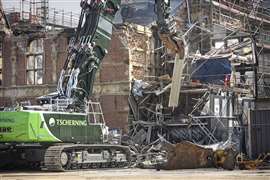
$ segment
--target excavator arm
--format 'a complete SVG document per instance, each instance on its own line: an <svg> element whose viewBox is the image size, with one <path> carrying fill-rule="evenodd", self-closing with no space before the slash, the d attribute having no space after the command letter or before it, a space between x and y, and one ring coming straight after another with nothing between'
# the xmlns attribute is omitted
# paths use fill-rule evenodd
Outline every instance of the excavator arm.
<svg viewBox="0 0 270 180"><path fill-rule="evenodd" d="M68 52L68 54L59 78L57 90L57 95L51 99L65 99L70 100L70 107L76 111L84 111L84 107L85 103L92 94L95 77L95 75L103 59L107 52L111 39L113 22L115 15L119 8L120 4L120 0L81 0L81 13L77 29L76 30L74 38L70 42ZM39 99L44 103L44 98Z"/></svg>
<svg viewBox="0 0 270 180"><path fill-rule="evenodd" d="M171 18L170 9L170 0L155 0L155 12L157 16L157 23L158 33L161 40L166 48L170 50L176 54L175 58L173 74L172 78L172 82L170 95L169 102L168 106L174 108L178 106L181 87L182 77L183 71L185 64L185 59L187 54L188 48L184 36L180 36L180 32L178 31L176 27L176 23L172 17Z"/></svg>
<svg viewBox="0 0 270 180"><path fill-rule="evenodd" d="M92 94L95 77L95 75L108 49L111 38L113 22L115 15L119 8L121 0L81 0L81 14L74 38L70 42L68 53L67 57L59 78L57 90L57 95L52 98L57 99L66 99L71 100L71 107L77 111L83 111L85 103ZM157 24L159 36L166 48L170 49L173 53L174 51L180 59L184 59L184 43L180 36L178 36L178 32L176 28L176 24L170 14L170 0L155 0L155 12L157 15ZM50 102L45 98L38 99L44 103ZM174 69L177 69L176 65Z"/></svg>
<svg viewBox="0 0 270 180"><path fill-rule="evenodd" d="M176 28L176 24L172 17L171 16L170 12L171 8L170 6L171 6L170 0L155 0L155 12L157 16L157 25L159 36L165 47L169 49L173 52L179 54L180 58L184 56L184 50L183 46L184 46L183 42Z"/></svg>

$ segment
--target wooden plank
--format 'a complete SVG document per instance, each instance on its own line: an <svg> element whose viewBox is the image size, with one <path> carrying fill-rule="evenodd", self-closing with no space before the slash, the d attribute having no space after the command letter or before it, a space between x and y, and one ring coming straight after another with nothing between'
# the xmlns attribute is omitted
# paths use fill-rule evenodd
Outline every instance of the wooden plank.
<svg viewBox="0 0 270 180"><path fill-rule="evenodd" d="M138 114L139 114L138 110L138 106L136 101L133 95L131 93L128 98L129 105L133 114L135 121L138 121L139 120L138 116L139 118Z"/></svg>
<svg viewBox="0 0 270 180"><path fill-rule="evenodd" d="M174 66L172 81L172 85L170 95L169 103L169 107L177 107L179 102L180 93L181 87L182 77L184 66L184 60L183 60L179 58L179 54L176 54Z"/></svg>

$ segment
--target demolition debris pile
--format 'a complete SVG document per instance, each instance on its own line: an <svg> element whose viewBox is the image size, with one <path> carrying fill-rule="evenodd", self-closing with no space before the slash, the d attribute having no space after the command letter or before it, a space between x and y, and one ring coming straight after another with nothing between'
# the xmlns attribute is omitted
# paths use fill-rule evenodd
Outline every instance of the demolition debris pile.
<svg viewBox="0 0 270 180"><path fill-rule="evenodd" d="M186 10L184 14L176 15L175 19L182 23L186 17L190 21L182 27L176 24L178 36L178 40L182 38L182 44L176 41L169 41L158 33L155 27L152 28L155 41L155 57L156 67L154 75L140 79L134 79L129 98L130 113L129 118L129 136L125 142L131 144L142 157L138 163L140 167L151 167L167 169L177 169L211 167L219 167L232 170L236 164L242 169L252 169L261 167L269 158L267 153L270 152L270 145L266 138L268 129L265 125L270 123L266 120L270 109L265 109L269 102L269 71L268 66L262 67L267 60L268 55L267 51L268 46L262 36L266 36L264 28L269 26L267 10L263 6L262 2L249 2L244 5L242 1L211 1L199 2L194 0L188 3L182 3L179 9ZM175 42L182 51L172 51ZM208 4L213 11L202 11ZM223 21L226 16L227 24Z"/></svg>

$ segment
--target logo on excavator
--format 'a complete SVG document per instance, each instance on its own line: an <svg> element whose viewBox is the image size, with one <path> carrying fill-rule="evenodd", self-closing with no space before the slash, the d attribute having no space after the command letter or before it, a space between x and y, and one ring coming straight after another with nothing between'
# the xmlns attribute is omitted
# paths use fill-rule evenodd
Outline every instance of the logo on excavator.
<svg viewBox="0 0 270 180"><path fill-rule="evenodd" d="M56 122L57 121L53 118L50 118L49 121L49 125L51 126L55 126Z"/></svg>
<svg viewBox="0 0 270 180"><path fill-rule="evenodd" d="M12 128L10 127L0 127L0 133L12 133Z"/></svg>
<svg viewBox="0 0 270 180"><path fill-rule="evenodd" d="M56 119L52 117L51 117L48 122L48 123L50 127L57 126L87 126L87 122L86 121L78 120L74 120L60 119Z"/></svg>

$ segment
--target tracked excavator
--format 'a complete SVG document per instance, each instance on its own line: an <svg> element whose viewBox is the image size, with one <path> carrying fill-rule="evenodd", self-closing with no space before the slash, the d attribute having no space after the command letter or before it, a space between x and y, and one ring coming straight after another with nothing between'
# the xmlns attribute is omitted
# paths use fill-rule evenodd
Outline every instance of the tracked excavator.
<svg viewBox="0 0 270 180"><path fill-rule="evenodd" d="M107 143L108 128L104 121L102 112L95 109L100 109L100 105L89 100L91 96L96 72L101 64L103 58L106 54L111 38L114 17L120 6L120 0L81 0L81 14L74 38L71 39L66 60L60 76L58 85L57 92L38 98L39 106L18 106L12 109L8 108L0 113L0 146L1 150L0 155L0 165L2 168L25 164L51 171L64 171L76 169L81 169L107 167L122 167L127 165L130 161L131 152L128 147L119 145L111 145Z"/></svg>
<svg viewBox="0 0 270 180"><path fill-rule="evenodd" d="M60 75L56 92L38 98L39 105L35 106L31 105L19 105L14 108L7 108L0 112L0 168L11 168L22 164L24 165L37 167L49 171L64 171L94 168L102 168L123 167L128 165L132 160L132 152L129 147L120 145L112 145L107 142L108 130L103 117L102 111L96 112L96 109L101 109L100 104L90 101L91 97L96 73L103 59L106 54L111 40L113 21L120 4L120 0L81 0L81 13L77 29L74 36L70 41L66 60ZM171 49L179 53L179 41L175 37L168 24L170 1L166 1L156 0L156 10L158 13L158 26L160 30L160 36Z"/></svg>

